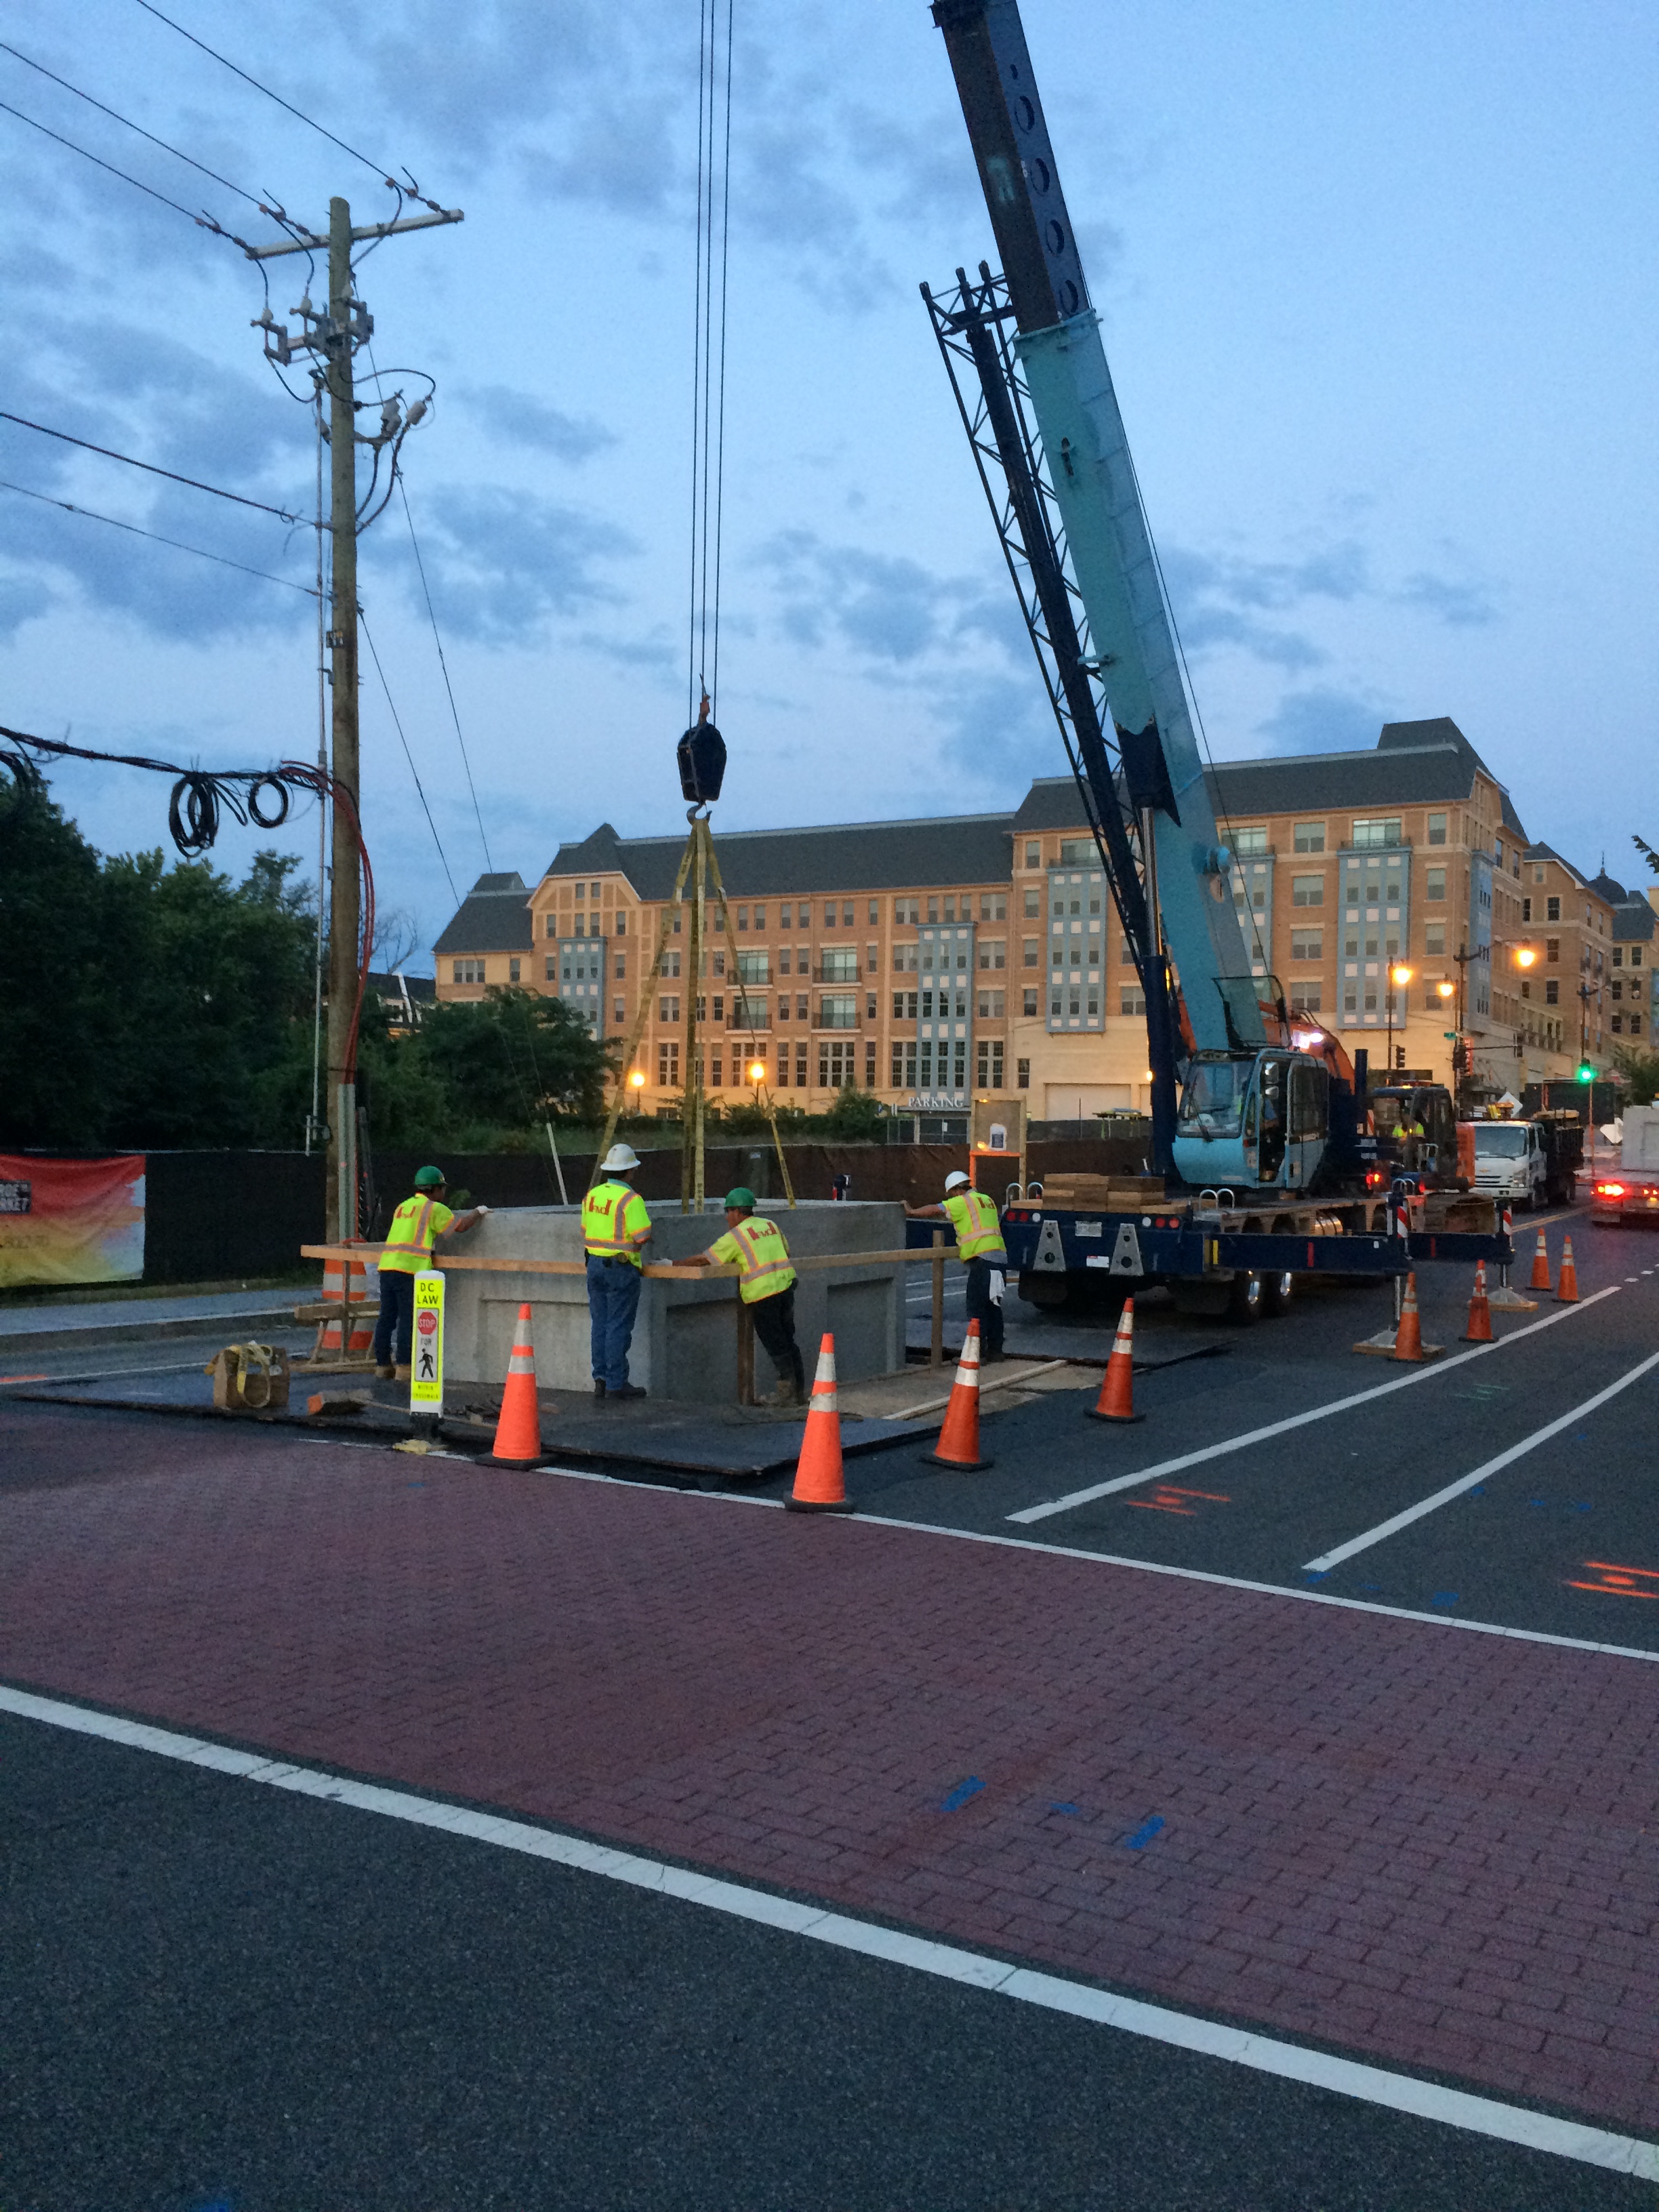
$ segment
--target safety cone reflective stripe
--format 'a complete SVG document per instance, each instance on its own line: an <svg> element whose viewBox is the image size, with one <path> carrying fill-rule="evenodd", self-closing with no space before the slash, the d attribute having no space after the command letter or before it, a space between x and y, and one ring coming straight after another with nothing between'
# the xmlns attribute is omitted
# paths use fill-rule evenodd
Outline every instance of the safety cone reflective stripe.
<svg viewBox="0 0 1659 2212"><path fill-rule="evenodd" d="M1098 1400L1088 1414L1091 1419L1122 1424L1138 1422L1146 1417L1133 1411L1133 1296L1125 1298Z"/></svg>
<svg viewBox="0 0 1659 2212"><path fill-rule="evenodd" d="M1555 1295L1557 1303L1577 1303L1579 1299L1571 1236L1564 1239L1564 1248L1559 1282Z"/></svg>
<svg viewBox="0 0 1659 2212"><path fill-rule="evenodd" d="M1396 1334L1393 1358L1401 1361L1421 1362L1425 1358L1413 1273L1407 1275L1401 1313Z"/></svg>
<svg viewBox="0 0 1659 2212"><path fill-rule="evenodd" d="M1493 1336L1484 1261L1477 1262L1476 1278L1469 1307L1468 1324L1464 1337L1465 1341L1479 1343L1493 1341Z"/></svg>
<svg viewBox="0 0 1659 2212"><path fill-rule="evenodd" d="M977 1320L969 1322L956 1378L948 1403L940 1435L934 1450L921 1455L927 1462L964 1471L975 1471L988 1468L993 1462L979 1456L980 1335Z"/></svg>
<svg viewBox="0 0 1659 2212"><path fill-rule="evenodd" d="M1533 1266L1528 1287L1534 1290L1548 1291L1552 1288L1546 1237L1541 1228L1538 1232Z"/></svg>
<svg viewBox="0 0 1659 2212"><path fill-rule="evenodd" d="M528 1302L520 1305L492 1454L496 1464L526 1466L538 1462L542 1455L532 1333L532 1309Z"/></svg>
<svg viewBox="0 0 1659 2212"><path fill-rule="evenodd" d="M801 1512L851 1512L854 1507L846 1493L837 1405L834 1340L830 1333L823 1336L793 1492L786 1502L787 1510Z"/></svg>

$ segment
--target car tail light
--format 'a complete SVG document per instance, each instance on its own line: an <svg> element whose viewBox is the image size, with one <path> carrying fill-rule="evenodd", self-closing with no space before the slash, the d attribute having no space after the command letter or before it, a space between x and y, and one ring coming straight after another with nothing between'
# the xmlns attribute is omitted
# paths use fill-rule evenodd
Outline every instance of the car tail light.
<svg viewBox="0 0 1659 2212"><path fill-rule="evenodd" d="M1625 1194L1625 1187L1620 1182L1608 1182L1596 1185L1595 1191L1597 1195L1607 1197L1622 1197Z"/></svg>

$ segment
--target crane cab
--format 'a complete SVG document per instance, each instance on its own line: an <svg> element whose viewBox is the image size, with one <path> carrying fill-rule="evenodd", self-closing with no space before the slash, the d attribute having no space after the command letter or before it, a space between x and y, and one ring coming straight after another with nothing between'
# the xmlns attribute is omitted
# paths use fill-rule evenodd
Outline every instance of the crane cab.
<svg viewBox="0 0 1659 2212"><path fill-rule="evenodd" d="M1305 1191L1311 1188L1325 1155L1330 1128L1330 1072L1324 1060L1291 1048L1272 1048L1253 1051L1198 1051L1188 1062L1173 1149L1176 1172L1189 1186Z"/></svg>

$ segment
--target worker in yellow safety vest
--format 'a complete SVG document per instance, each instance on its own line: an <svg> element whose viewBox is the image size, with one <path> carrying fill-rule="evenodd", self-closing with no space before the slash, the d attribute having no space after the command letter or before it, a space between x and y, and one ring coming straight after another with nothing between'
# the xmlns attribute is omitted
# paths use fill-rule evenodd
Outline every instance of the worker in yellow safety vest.
<svg viewBox="0 0 1659 2212"><path fill-rule="evenodd" d="M904 1204L907 1218L947 1219L954 1230L959 1257L967 1263L966 1319L979 1322L982 1360L988 1362L1002 1358L1004 1328L1002 1310L1007 1258L998 1210L993 1198L971 1188L969 1176L959 1170L946 1176L944 1200L940 1204L918 1207Z"/></svg>
<svg viewBox="0 0 1659 2212"><path fill-rule="evenodd" d="M626 1399L647 1395L629 1379L628 1356L641 1290L644 1251L653 1234L648 1210L627 1178L640 1168L638 1155L623 1142L613 1146L601 1164L599 1178L584 1197L581 1215L591 1327L591 1359L595 1398Z"/></svg>
<svg viewBox="0 0 1659 2212"><path fill-rule="evenodd" d="M412 1354L415 1275L432 1267L435 1239L441 1236L466 1233L490 1212L484 1205L458 1213L441 1202L447 1183L440 1168L423 1165L414 1176L415 1194L395 1208L379 1261L380 1310L373 1346L377 1375L381 1379L409 1380ZM394 1334L397 1364L393 1365Z"/></svg>
<svg viewBox="0 0 1659 2212"><path fill-rule="evenodd" d="M783 1233L775 1220L756 1214L756 1195L745 1186L730 1189L724 1200L727 1231L706 1251L675 1264L693 1266L735 1265L740 1268L739 1297L752 1322L757 1337L771 1358L779 1381L771 1402L777 1405L800 1404L805 1397L804 1366L794 1329L794 1288L796 1279Z"/></svg>

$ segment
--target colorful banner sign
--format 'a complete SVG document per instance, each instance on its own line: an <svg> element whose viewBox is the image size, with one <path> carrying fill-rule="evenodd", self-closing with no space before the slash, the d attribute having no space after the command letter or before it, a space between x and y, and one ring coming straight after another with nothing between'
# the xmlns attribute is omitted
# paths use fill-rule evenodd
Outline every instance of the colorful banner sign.
<svg viewBox="0 0 1659 2212"><path fill-rule="evenodd" d="M445 1280L441 1272L417 1273L414 1283L414 1341L410 1375L410 1411L431 1414L441 1412L443 1389L443 1324Z"/></svg>
<svg viewBox="0 0 1659 2212"><path fill-rule="evenodd" d="M59 1159L0 1154L0 1287L131 1282L143 1277L144 1252L145 1158L141 1154L94 1159Z"/></svg>

